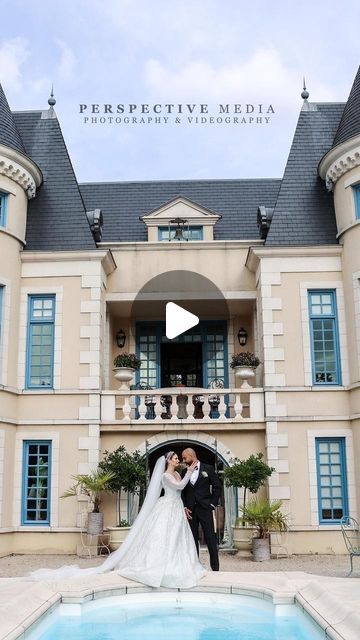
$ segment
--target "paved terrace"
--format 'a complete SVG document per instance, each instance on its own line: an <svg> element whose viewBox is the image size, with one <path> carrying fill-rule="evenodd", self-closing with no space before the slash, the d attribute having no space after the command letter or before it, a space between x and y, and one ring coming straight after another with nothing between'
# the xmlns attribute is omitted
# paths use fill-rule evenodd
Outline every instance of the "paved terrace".
<svg viewBox="0 0 360 640"><path fill-rule="evenodd" d="M356 571L351 578L344 577L348 571L349 561L347 556L296 556L289 558L281 558L262 563L255 563L249 558L221 554L221 572L215 573L209 572L194 590L199 591L253 595L271 600L276 604L286 604L295 602L313 617L324 630L324 637L334 640L360 640L360 561L356 565ZM81 559L74 556L31 556L27 555L0 558L0 640L13 640L26 637L26 631L39 617L47 614L61 602L76 603L95 598L138 592L146 592L155 590L123 578L114 572L93 577L89 585L89 579L74 578L60 583L34 583L23 580L21 576L38 567L55 567L76 562L82 567L98 565L103 559ZM207 554L203 552L201 560L208 565Z"/></svg>

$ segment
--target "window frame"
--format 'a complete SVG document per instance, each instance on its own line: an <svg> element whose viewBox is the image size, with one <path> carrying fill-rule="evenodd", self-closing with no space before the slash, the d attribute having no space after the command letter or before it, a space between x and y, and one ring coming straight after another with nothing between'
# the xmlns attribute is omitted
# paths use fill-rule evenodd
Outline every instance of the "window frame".
<svg viewBox="0 0 360 640"><path fill-rule="evenodd" d="M25 389L39 389L44 390L53 389L54 383L54 356L55 334L56 294L29 294L28 299L28 314L27 333L26 356ZM50 383L49 385L35 384L31 384L31 370L32 346L31 342L32 332L32 327L36 325L43 325L48 324L52 325L51 340L51 370ZM54 301L53 308L53 313L51 318L45 318L38 319L34 318L32 314L34 300L46 300L50 299Z"/></svg>
<svg viewBox="0 0 360 640"><path fill-rule="evenodd" d="M3 314L4 306L4 301L5 287L4 285L0 283L0 357L1 355L1 350L3 339L4 329L3 331L4 321L4 312Z"/></svg>
<svg viewBox="0 0 360 640"><path fill-rule="evenodd" d="M7 219L7 207L8 195L5 191L0 191L0 228L4 228L6 227Z"/></svg>
<svg viewBox="0 0 360 640"><path fill-rule="evenodd" d="M356 220L360 220L360 183L359 183L352 186L353 194L354 198L355 212L355 216Z"/></svg>
<svg viewBox="0 0 360 640"><path fill-rule="evenodd" d="M341 360L338 321L336 289L308 289L308 303L310 334L311 355L312 375L312 384L317 387L330 386L342 386L342 381ZM335 362L337 381L333 382L326 381L322 382L316 380L316 374L314 340L313 320L332 320L333 324L334 338ZM331 296L333 312L332 314L324 314L318 315L312 314L312 295L321 295L323 294Z"/></svg>
<svg viewBox="0 0 360 640"><path fill-rule="evenodd" d="M22 483L21 512L21 525L26 526L50 526L51 520L51 484L52 462L52 440L24 440L23 445ZM47 490L47 516L46 520L29 520L27 517L27 494L29 474L28 475L29 459L29 449L31 445L37 445L39 446L48 445L48 472L47 479L48 477Z"/></svg>
<svg viewBox="0 0 360 640"><path fill-rule="evenodd" d="M329 525L340 524L341 518L334 518L324 519L322 515L321 476L320 472L319 445L324 442L329 443L340 443L340 459L341 473L340 471L343 492L342 499L343 504L342 505L343 513L342 517L349 515L348 484L347 476L346 453L346 446L345 437L340 436L338 437L331 437L322 436L315 438L315 451L316 463L317 485L318 507L319 524L324 525ZM333 500L332 495L329 499ZM333 505L331 509L333 512Z"/></svg>
<svg viewBox="0 0 360 640"><path fill-rule="evenodd" d="M189 242L203 241L204 234L203 229L203 225L189 225L189 227L185 226L184 229L184 233L189 228L189 233L193 230L200 231L200 238L186 240L186 238L182 241ZM163 238L162 235L163 231L167 232L169 231L169 227L164 225L165 226L162 225L158 227L158 241L161 242L173 242L173 239L169 240L168 238ZM175 233L175 228L174 231Z"/></svg>

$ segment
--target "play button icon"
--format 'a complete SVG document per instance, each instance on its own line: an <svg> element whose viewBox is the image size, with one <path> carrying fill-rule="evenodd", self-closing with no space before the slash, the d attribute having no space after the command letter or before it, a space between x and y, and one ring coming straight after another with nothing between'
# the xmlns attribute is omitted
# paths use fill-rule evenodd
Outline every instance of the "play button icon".
<svg viewBox="0 0 360 640"><path fill-rule="evenodd" d="M180 335L195 326L199 323L199 317L193 314L176 304L171 302L166 304L166 336L168 339L172 339Z"/></svg>

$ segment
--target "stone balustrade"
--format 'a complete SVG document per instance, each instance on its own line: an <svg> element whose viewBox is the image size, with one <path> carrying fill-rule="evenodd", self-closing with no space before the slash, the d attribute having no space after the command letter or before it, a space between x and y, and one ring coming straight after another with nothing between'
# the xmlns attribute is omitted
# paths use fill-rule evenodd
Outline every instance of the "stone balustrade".
<svg viewBox="0 0 360 640"><path fill-rule="evenodd" d="M131 390L103 391L101 401L101 422L118 422L122 424L134 423L139 424L160 423L197 423L214 422L218 423L251 421L261 423L264 419L264 393L262 388L249 388L245 390L233 388L223 389L180 388L173 387L150 390Z"/></svg>

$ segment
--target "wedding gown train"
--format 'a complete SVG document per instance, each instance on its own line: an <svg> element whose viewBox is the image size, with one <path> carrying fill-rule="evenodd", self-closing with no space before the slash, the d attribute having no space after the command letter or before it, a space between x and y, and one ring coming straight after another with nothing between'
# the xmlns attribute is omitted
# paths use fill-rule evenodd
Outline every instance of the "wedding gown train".
<svg viewBox="0 0 360 640"><path fill-rule="evenodd" d="M159 499L132 543L127 553L116 568L119 574L132 580L138 581L154 587L162 586L166 587L189 588L195 585L207 573L199 561L192 533L185 515L183 503L181 499L181 491L189 480L188 474L183 480L176 480L172 474L164 473L162 479L165 495Z"/></svg>
<svg viewBox="0 0 360 640"><path fill-rule="evenodd" d="M188 470L183 479L165 471L165 458L160 458L156 463L151 482L142 508L124 543L99 566L83 569L76 565L67 565L55 570L43 569L32 572L28 578L32 580L59 581L68 578L99 574L109 571L115 571L122 576L154 587L183 588L192 588L207 572L199 561L193 536L185 514L181 494L192 473ZM159 497L162 487L165 495Z"/></svg>

